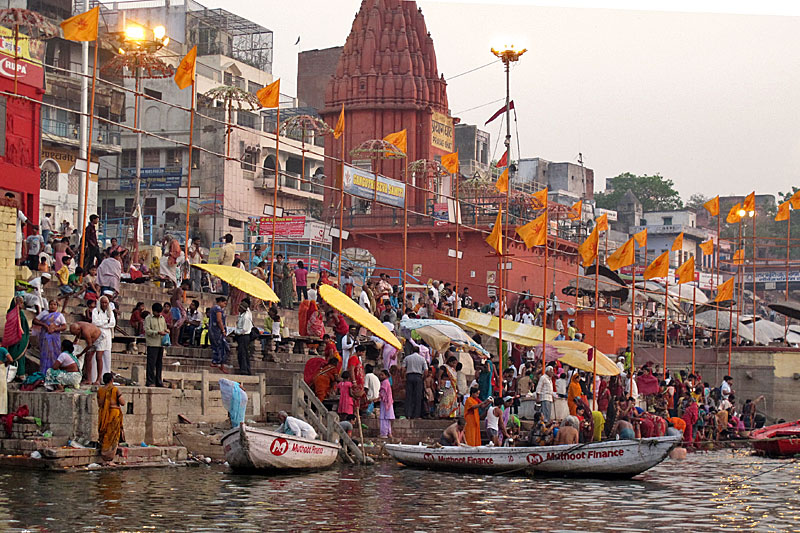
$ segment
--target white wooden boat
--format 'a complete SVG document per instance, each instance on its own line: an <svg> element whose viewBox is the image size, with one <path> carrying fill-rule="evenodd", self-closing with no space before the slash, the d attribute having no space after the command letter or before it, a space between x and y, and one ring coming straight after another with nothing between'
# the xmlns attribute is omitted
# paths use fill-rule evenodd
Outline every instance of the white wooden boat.
<svg viewBox="0 0 800 533"><path fill-rule="evenodd" d="M248 426L243 423L238 427L231 430L223 436L221 442L229 465L234 471L268 472L272 473L322 469L331 466L337 458L340 448L338 444L317 440L313 440Z"/></svg>
<svg viewBox="0 0 800 533"><path fill-rule="evenodd" d="M662 462L681 441L680 436L628 440L616 440L583 444L530 447L459 447L453 446L436 448L420 445L386 444L386 451L400 462L408 466L431 469L452 470L482 473L532 472L539 475L610 478L630 478Z"/></svg>

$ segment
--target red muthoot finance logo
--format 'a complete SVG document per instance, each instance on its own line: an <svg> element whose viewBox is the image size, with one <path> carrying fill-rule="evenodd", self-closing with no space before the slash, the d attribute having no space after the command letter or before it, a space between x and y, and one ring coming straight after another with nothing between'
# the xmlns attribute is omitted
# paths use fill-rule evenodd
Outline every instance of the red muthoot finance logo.
<svg viewBox="0 0 800 533"><path fill-rule="evenodd" d="M534 453L532 453L527 455L526 459L529 464L533 465L537 465L543 462L543 458L540 454Z"/></svg>
<svg viewBox="0 0 800 533"><path fill-rule="evenodd" d="M272 455L279 456L285 454L288 449L288 443L285 439L281 438L276 438L272 443L270 447L270 452Z"/></svg>

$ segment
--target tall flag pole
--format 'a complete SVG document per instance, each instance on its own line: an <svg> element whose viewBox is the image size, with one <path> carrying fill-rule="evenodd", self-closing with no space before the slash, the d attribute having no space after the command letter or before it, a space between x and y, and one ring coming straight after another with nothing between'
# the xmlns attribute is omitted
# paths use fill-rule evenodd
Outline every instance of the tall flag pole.
<svg viewBox="0 0 800 533"><path fill-rule="evenodd" d="M669 298L668 293L669 279L670 251L665 251L660 255L651 263L647 266L643 274L644 280L649 280L655 278L666 278L665 289L664 314L664 339L663 362L663 379L666 378L667 327L668 322L668 306Z"/></svg>
<svg viewBox="0 0 800 533"><path fill-rule="evenodd" d="M344 103L342 103L341 111L333 132L334 139L341 139L341 160L337 177L339 184L340 194L339 217L338 262L338 276L340 289L344 288L342 281L343 225L344 199L344 188L343 190L344 181L343 177L345 160L344 137L343 137L345 126L345 116Z"/></svg>
<svg viewBox="0 0 800 533"><path fill-rule="evenodd" d="M753 334L753 345L756 345L756 325L757 305L756 282L756 264L757 258L756 235L756 222L757 214L755 206L755 191L752 191L745 199L743 203L743 208L751 216L753 223L752 225L753 229L752 241L753 245L753 259L752 263L753 281Z"/></svg>
<svg viewBox="0 0 800 533"><path fill-rule="evenodd" d="M495 251L500 262L500 274L505 266L504 262L503 215L502 204L498 204L498 214L493 228L486 241ZM503 278L501 273L499 279L498 315L498 346L500 374L498 381L500 385L500 393L502 396L503 342L503 321L504 313L502 312L503 302Z"/></svg>
<svg viewBox="0 0 800 533"><path fill-rule="evenodd" d="M735 302L737 305L737 314L736 337L738 341L738 330L741 305L737 302L741 296L741 292L739 289L740 262L739 261L741 249L741 217L738 211L742 208L741 203L737 203L731 207L726 218L726 223L732 224L739 223L739 232L736 250L733 257L733 264L737 266L737 271L735 275L736 281L735 280L737 296Z"/></svg>
<svg viewBox="0 0 800 533"><path fill-rule="evenodd" d="M175 74L174 79L178 87L182 90L191 85L190 125L189 136L189 162L187 176L187 193L186 216L185 239L185 256L188 260L189 254L188 250L189 244L189 221L191 190L193 150L193 140L194 124L196 108L196 66L197 48L195 45L187 54L181 62ZM215 211L214 215L216 216L216 197L215 200Z"/></svg>
<svg viewBox="0 0 800 533"><path fill-rule="evenodd" d="M454 217L456 226L455 237L455 285L454 287L456 300L456 304L452 310L454 316L457 316L460 299L459 292L459 250L460 216L459 189L459 160L458 151L452 153L442 156L441 160L441 164L451 176L451 186L454 179L455 187Z"/></svg>
<svg viewBox="0 0 800 533"><path fill-rule="evenodd" d="M682 284L694 281L695 265L695 260L693 256L688 259L677 268L675 274L678 278L677 283L680 287ZM692 373L695 373L695 366L696 358L695 349L695 336L696 328L695 313L693 308L693 329L692 350ZM693 307L696 305L696 287L693 287Z"/></svg>
<svg viewBox="0 0 800 533"><path fill-rule="evenodd" d="M788 302L789 296L789 270L790 248L791 215L791 201L787 200L779 205L778 212L775 217L775 221L787 221L786 252L785 266L786 270L786 275L785 298ZM788 335L788 316L785 316L785 333L784 340Z"/></svg>
<svg viewBox="0 0 800 533"><path fill-rule="evenodd" d="M568 218L573 221L578 220L578 235L581 235L582 225L582 206L583 200L579 200L572 206L571 206L567 214ZM579 298L579 290L580 286L579 282L580 278L580 265L579 254L576 254L576 265L575 288L575 303L576 309L578 308Z"/></svg>
<svg viewBox="0 0 800 533"><path fill-rule="evenodd" d="M274 272L275 258L276 234L277 206L277 193L279 186L279 144L280 122L280 109L279 105L280 93L280 79L279 79L257 91L256 95L259 101L264 108L276 108L276 127L275 132L276 138L275 171L273 193L272 218L271 254L270 269L270 282L274 288L275 282Z"/></svg>
<svg viewBox="0 0 800 533"><path fill-rule="evenodd" d="M533 195L534 208L543 208L544 210L542 214L532 221L517 229L516 233L522 237L527 247L531 248L535 246L544 246L544 270L543 281L544 293L546 296L547 285L548 235L548 201L547 199L548 189L546 188ZM542 375L544 375L546 364L546 344L547 346L546 330L547 300L545 300L544 311L545 320L543 321L542 336ZM555 315L555 301L554 303L554 317Z"/></svg>
<svg viewBox="0 0 800 533"><path fill-rule="evenodd" d="M403 258L402 289L403 301L405 301L406 290L407 264L408 219L408 197L407 168L407 162L408 158L407 153L407 129L403 129L389 134L382 139L393 145L403 153L403 160L401 172L405 188L403 212L404 216L403 231ZM374 189L374 200L377 201L377 185Z"/></svg>
<svg viewBox="0 0 800 533"><path fill-rule="evenodd" d="M717 305L722 302L732 300L733 298L733 293L735 278L731 277L725 282L719 285L718 286L717 294L714 301ZM732 313L733 306L731 303L730 307L729 332L728 355L728 370L727 374L730 375L731 369L732 343L732 339L731 337L733 332L732 325L733 311Z"/></svg>
<svg viewBox="0 0 800 533"><path fill-rule="evenodd" d="M610 269L615 271L630 265L634 265L633 273L633 277L631 309L631 326L630 343L631 361L630 366L632 370L635 366L634 361L634 329L633 324L635 304L635 245L636 239L632 237L605 260ZM633 379L633 372L630 372L631 384Z"/></svg>
<svg viewBox="0 0 800 533"><path fill-rule="evenodd" d="M91 161L94 115L99 43L98 39L99 31L99 6L65 20L60 24L66 40L70 40L80 42L95 41L91 94L91 99L89 109L89 127L87 143L85 181L83 204L83 221L87 221L88 207L89 185L91 170ZM80 264L85 267L85 236L86 232L84 226L81 230ZM15 82L16 80L16 68L15 70Z"/></svg>
<svg viewBox="0 0 800 533"><path fill-rule="evenodd" d="M719 244L721 236L721 221L719 201L719 195L704 203L704 207L711 217L717 216L717 245L712 256L712 269L716 266L716 277L712 283L712 290L719 284ZM715 346L718 350L719 328L719 306L715 306Z"/></svg>
<svg viewBox="0 0 800 533"><path fill-rule="evenodd" d="M594 229L583 243L579 246L578 250L582 260L582 264L585 268L593 263L596 263L595 288L594 336L594 346L592 349L593 371L592 391L593 393L593 405L596 401L596 357L594 357L597 343L598 317L599 281L598 271L599 273L599 237L600 225L596 223ZM543 362L545 357L543 353Z"/></svg>

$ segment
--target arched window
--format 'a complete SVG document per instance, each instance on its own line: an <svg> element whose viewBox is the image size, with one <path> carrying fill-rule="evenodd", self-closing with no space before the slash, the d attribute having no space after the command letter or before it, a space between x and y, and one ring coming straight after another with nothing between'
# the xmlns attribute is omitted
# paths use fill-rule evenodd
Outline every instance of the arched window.
<svg viewBox="0 0 800 533"><path fill-rule="evenodd" d="M60 170L59 166L53 160L47 160L41 165L40 176L40 188L43 190L58 191L58 182Z"/></svg>
<svg viewBox="0 0 800 533"><path fill-rule="evenodd" d="M274 171L275 169L275 160L274 156L270 155L265 158L263 165L264 170L270 170Z"/></svg>

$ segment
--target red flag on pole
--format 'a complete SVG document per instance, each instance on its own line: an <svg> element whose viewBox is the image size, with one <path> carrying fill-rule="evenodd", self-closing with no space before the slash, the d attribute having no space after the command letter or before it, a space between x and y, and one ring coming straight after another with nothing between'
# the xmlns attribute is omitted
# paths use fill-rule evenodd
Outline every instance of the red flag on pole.
<svg viewBox="0 0 800 533"><path fill-rule="evenodd" d="M494 113L484 124L487 125L493 121L507 111L505 104L504 106ZM508 106L508 110L512 110L515 109L514 102L515 101L511 100Z"/></svg>
<svg viewBox="0 0 800 533"><path fill-rule="evenodd" d="M496 163L495 167L498 168L506 167L508 163L508 151L505 151L500 160Z"/></svg>

